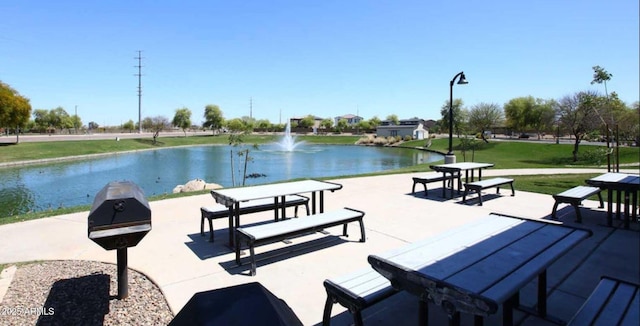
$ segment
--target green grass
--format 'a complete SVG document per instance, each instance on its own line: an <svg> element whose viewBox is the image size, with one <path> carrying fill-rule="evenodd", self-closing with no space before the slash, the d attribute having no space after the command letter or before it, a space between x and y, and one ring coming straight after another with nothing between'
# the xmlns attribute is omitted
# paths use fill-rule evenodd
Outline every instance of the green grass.
<svg viewBox="0 0 640 326"><path fill-rule="evenodd" d="M454 138L454 150L458 162L466 161L485 162L490 162L495 164L494 168L499 169L522 168L580 168L606 165L606 157L602 156L599 164L591 159L587 160L580 160L590 152L604 150L605 146L583 144L579 146L579 162L573 162L572 152L573 144L560 144L536 142L498 141L491 141L487 143L481 143L478 149L462 154L458 141ZM620 164L633 164L632 167L639 167L640 147L620 147ZM448 151L448 138L432 139L432 144L428 149L444 153ZM416 141L405 142L402 146L414 146L421 147L425 145L426 140L414 140Z"/></svg>

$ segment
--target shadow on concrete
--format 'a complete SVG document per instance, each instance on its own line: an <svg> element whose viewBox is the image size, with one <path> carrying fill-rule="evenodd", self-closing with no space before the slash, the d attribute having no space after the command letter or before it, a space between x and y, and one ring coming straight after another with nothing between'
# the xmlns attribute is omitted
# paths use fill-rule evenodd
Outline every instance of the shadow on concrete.
<svg viewBox="0 0 640 326"><path fill-rule="evenodd" d="M60 280L55 282L50 290L49 294L43 308L43 313L38 319L36 325L104 325L104 316L109 313L109 302L112 298L109 293L110 285L110 276L105 274L94 274L80 277Z"/></svg>
<svg viewBox="0 0 640 326"><path fill-rule="evenodd" d="M329 235L314 240L306 241L296 244L284 244L284 242L277 243L286 245L280 248L275 249L260 253L256 253L255 257L257 269L261 266L263 266L306 254L319 250L331 247L348 242L359 242L359 236L353 240L349 240L341 236ZM241 266L236 265L235 258L232 261L220 262L220 266L224 268L228 272L233 275L250 275L250 263L248 250L241 251ZM295 239L308 235L303 235L295 238L288 239L287 242ZM257 246L255 251L260 251L261 246ZM267 247L273 244L268 244Z"/></svg>

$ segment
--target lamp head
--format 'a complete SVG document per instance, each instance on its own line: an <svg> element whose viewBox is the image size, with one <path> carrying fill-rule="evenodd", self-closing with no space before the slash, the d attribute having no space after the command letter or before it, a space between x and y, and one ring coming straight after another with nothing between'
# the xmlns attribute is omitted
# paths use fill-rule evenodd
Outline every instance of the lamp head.
<svg viewBox="0 0 640 326"><path fill-rule="evenodd" d="M457 84L468 84L468 82L465 77L464 73L462 72L458 81Z"/></svg>

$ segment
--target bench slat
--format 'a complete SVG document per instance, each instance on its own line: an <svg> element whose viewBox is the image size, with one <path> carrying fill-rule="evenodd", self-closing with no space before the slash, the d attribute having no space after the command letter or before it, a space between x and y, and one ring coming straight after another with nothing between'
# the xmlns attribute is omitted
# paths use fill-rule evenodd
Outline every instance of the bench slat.
<svg viewBox="0 0 640 326"><path fill-rule="evenodd" d="M573 316L567 325L589 325L593 324L602 325L637 325L640 314L640 289L639 285L607 277L603 277L577 313Z"/></svg>
<svg viewBox="0 0 640 326"><path fill-rule="evenodd" d="M308 216L304 218L291 219L275 223L271 223L248 227L238 228L241 232L252 235L257 240L273 237L281 234L293 232L306 229L311 227L324 225L341 221L350 218L356 218L362 214L353 210L343 209Z"/></svg>
<svg viewBox="0 0 640 326"><path fill-rule="evenodd" d="M486 188L488 188L507 183L513 182L513 179L507 178L503 178L499 177L501 178L494 178L482 180L477 181L464 184L467 186Z"/></svg>
<svg viewBox="0 0 640 326"><path fill-rule="evenodd" d="M600 192L600 188L595 187L583 186L577 186L556 195L554 197L572 198L579 199L585 199Z"/></svg>
<svg viewBox="0 0 640 326"><path fill-rule="evenodd" d="M264 198L266 199L261 199L244 202L240 202L240 214L246 214L246 211L255 209L260 210L269 210L275 208L273 198ZM229 213L229 208L225 206L220 204L215 204L217 205L202 207L208 214L211 214L212 218L219 218L228 217ZM289 195L285 197L285 205L293 205L297 203L304 204L309 198L297 195Z"/></svg>

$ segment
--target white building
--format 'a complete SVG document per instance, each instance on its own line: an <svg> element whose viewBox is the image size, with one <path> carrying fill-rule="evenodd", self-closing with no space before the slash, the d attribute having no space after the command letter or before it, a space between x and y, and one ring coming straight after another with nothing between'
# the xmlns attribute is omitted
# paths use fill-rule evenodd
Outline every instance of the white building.
<svg viewBox="0 0 640 326"><path fill-rule="evenodd" d="M392 121L386 120L381 122L381 125L377 126L376 130L376 134L378 137L399 136L403 138L407 135L409 135L414 139L424 139L429 137L429 133L424 127L424 120L417 118L410 119L399 120L399 124L395 125Z"/></svg>

